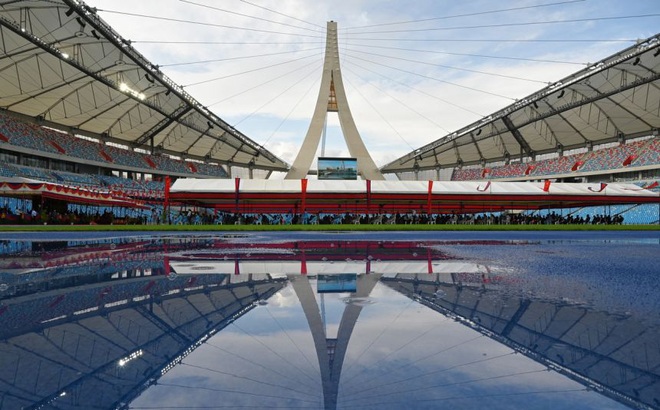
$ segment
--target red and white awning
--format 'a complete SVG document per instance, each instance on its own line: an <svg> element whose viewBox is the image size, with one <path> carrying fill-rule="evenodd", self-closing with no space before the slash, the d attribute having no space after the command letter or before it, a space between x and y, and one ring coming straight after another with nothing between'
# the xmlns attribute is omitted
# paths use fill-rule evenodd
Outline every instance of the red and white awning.
<svg viewBox="0 0 660 410"><path fill-rule="evenodd" d="M22 197L23 196L36 196L76 203L105 206L111 206L136 208L146 208L145 204L141 201L137 201L126 197L119 197L107 191L97 190L79 187L72 187L22 178L13 178L9 180L0 181L0 196Z"/></svg>
<svg viewBox="0 0 660 410"><path fill-rule="evenodd" d="M378 213L409 212L447 213L456 212L492 212L510 210L560 208L621 204L660 203L660 193L632 184L528 182L464 181L375 181L363 180L341 181L306 180L178 179L170 189L170 200L180 202L204 205L232 212L354 212Z"/></svg>

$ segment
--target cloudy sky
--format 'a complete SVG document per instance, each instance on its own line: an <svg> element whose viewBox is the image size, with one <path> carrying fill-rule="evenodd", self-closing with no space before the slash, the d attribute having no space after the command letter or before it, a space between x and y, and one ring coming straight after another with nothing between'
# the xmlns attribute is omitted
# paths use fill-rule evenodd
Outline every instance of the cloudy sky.
<svg viewBox="0 0 660 410"><path fill-rule="evenodd" d="M382 166L425 144L442 137L603 58L657 33L660 21L660 8L654 0L526 0L505 2L429 0L403 1L359 0L310 1L300 0L87 0L112 27L171 78L220 117L287 162L292 163L307 130L319 90L322 69L326 22L332 20L338 23L342 75L354 120L377 165ZM335 114L329 114L324 156L349 156Z"/></svg>

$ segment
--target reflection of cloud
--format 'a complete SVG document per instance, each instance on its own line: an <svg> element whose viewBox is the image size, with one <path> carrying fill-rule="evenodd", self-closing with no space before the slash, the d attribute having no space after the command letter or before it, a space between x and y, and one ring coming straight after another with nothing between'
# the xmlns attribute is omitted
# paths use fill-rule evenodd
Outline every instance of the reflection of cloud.
<svg viewBox="0 0 660 410"><path fill-rule="evenodd" d="M292 307L300 303L299 302L292 287L288 286L279 291L268 300L269 305L275 308L283 308Z"/></svg>

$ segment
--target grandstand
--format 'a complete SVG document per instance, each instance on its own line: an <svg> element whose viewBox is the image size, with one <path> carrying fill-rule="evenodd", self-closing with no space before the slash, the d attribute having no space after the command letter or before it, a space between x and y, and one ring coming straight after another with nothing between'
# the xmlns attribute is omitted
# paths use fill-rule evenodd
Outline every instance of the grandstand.
<svg viewBox="0 0 660 410"><path fill-rule="evenodd" d="M150 155L110 145L105 145L48 128L28 123L12 114L0 110L0 151L15 154L9 157L18 165L26 163L23 157L28 156L44 163L47 168L66 168L74 170L86 164L85 172L100 175L110 175L113 171L152 175L158 177L165 175L189 177L213 177L228 178L228 173L223 167L206 164L202 167L189 167L187 162L164 156Z"/></svg>
<svg viewBox="0 0 660 410"><path fill-rule="evenodd" d="M535 180L551 178L559 180L568 179L575 181L590 182L628 180L646 181L660 178L660 138L656 135L630 142L607 147L597 147L590 152L567 155L525 163L512 163L507 165L458 168L453 170L451 180L460 181L496 179L507 181L516 181Z"/></svg>

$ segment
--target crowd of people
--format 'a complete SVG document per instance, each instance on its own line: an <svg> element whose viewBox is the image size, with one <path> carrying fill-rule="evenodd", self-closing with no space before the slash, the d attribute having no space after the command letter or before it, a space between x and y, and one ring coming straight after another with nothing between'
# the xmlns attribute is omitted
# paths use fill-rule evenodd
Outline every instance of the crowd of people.
<svg viewBox="0 0 660 410"><path fill-rule="evenodd" d="M236 213L190 210L181 210L171 217L169 223L177 225L204 225L208 224L223 225L326 225L353 224L357 225L382 224L416 225L421 224L451 224L474 225L535 225L558 224L582 224L604 225L623 224L625 218L621 215L606 215L598 214L582 216L569 214L563 215L553 212L544 215L536 213L463 214L455 214L395 213L391 214L329 213L322 213L314 214L308 213L300 214L288 213L284 214Z"/></svg>
<svg viewBox="0 0 660 410"><path fill-rule="evenodd" d="M0 225L14 225L33 224L56 225L87 225L138 224L156 223L157 221L149 218L147 213L137 214L130 216L123 212L121 216L109 208L101 209L98 208L86 210L77 209L64 211L41 209L42 210L33 209L25 211L17 208L12 209L8 207L0 208Z"/></svg>
<svg viewBox="0 0 660 410"><path fill-rule="evenodd" d="M66 210L30 209L13 208L6 205L0 209L0 224L8 225L17 224L78 225L150 224L193 225L337 225L345 224L364 225L394 224L401 225L436 224L483 225L516 225L585 224L602 225L623 224L625 218L620 214L605 215L601 214L585 215L573 213L560 214L556 212L542 213L536 212L460 214L393 213L370 214L356 213L309 213L297 214L292 212L284 213L237 213L217 211L201 208L171 209L165 222L162 217L162 207L128 212L124 209L76 206L70 207Z"/></svg>

